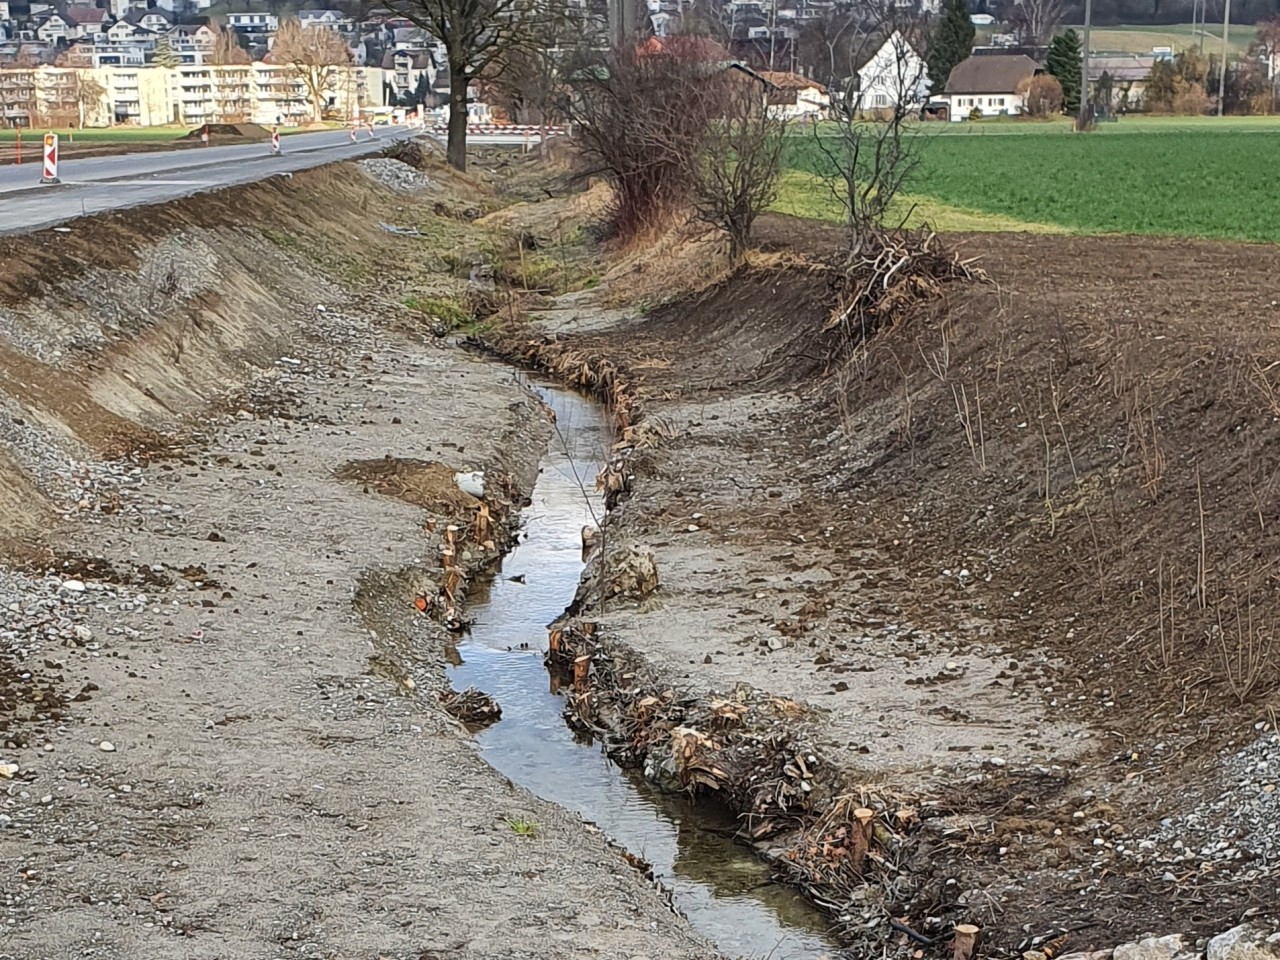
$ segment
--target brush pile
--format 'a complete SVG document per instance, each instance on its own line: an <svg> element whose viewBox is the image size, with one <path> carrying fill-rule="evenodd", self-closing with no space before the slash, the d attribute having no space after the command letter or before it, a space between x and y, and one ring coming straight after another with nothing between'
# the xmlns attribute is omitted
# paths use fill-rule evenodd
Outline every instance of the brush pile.
<svg viewBox="0 0 1280 960"><path fill-rule="evenodd" d="M837 331L844 338L859 342L880 329L896 322L912 308L940 297L946 285L961 282L987 282L988 277L976 264L976 258L962 258L957 252L947 249L932 231L875 231L864 233L857 250L844 264L833 268L832 282L835 304L823 332Z"/></svg>
<svg viewBox="0 0 1280 960"><path fill-rule="evenodd" d="M500 707L492 697L473 687L460 691L448 690L441 692L440 699L443 709L460 722L472 727L485 726L495 722L501 718L502 712Z"/></svg>
<svg viewBox="0 0 1280 960"><path fill-rule="evenodd" d="M774 866L779 880L804 890L815 902L851 925L882 915L887 905L907 903L914 892L906 867L905 837L920 825L917 810L897 798L840 782L838 770L808 743L805 724L811 711L794 701L763 694L744 684L719 696L687 697L660 683L638 656L600 634L597 623L572 618L552 627L547 662L554 675L573 679L565 716L574 729L604 742L606 751L617 763L642 770L647 780L665 790L713 798L738 816L740 837L754 845ZM867 909L852 910L855 901Z"/></svg>

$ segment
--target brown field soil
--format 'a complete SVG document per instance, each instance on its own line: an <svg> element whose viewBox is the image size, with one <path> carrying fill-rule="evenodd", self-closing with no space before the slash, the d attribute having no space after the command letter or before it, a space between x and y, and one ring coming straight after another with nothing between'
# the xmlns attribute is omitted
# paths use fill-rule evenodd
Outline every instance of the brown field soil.
<svg viewBox="0 0 1280 960"><path fill-rule="evenodd" d="M651 422L662 422L675 437L635 455L633 493L612 515L607 531L654 548L663 586L655 601L592 611L624 647L636 651L676 690L705 699L742 683L819 709L818 745L858 781L929 810L908 849L910 886L884 882L884 905L929 934L975 920L997 954L1050 945L1057 952L1111 946L1147 932L1209 935L1233 925L1250 907L1274 913L1276 876L1262 857L1274 818L1228 824L1230 856L1198 855L1225 824L1202 806L1215 800L1224 757L1274 732L1280 682L1280 605L1275 558L1280 547L1280 250L1269 247L1151 239L988 235L949 238L983 263L991 283L949 288L945 299L876 334L845 363L823 331L833 301L827 273L810 263L835 249L840 234L809 222L768 216L758 228L767 255L696 293L609 328L551 314L561 350L615 364Z"/></svg>

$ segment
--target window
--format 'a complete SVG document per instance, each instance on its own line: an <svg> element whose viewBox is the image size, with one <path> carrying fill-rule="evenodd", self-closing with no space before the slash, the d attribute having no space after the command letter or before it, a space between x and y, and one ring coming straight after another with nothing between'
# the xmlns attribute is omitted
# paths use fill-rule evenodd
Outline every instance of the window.
<svg viewBox="0 0 1280 960"><path fill-rule="evenodd" d="M1006 99L1003 97L998 98L996 105L1002 107L1006 106Z"/></svg>

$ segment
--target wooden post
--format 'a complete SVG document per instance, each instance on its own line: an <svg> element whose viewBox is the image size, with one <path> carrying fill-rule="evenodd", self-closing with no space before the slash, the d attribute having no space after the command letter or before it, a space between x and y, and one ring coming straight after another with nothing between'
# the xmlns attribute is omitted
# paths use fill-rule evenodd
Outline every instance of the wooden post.
<svg viewBox="0 0 1280 960"><path fill-rule="evenodd" d="M577 657L574 662L573 675L574 689L579 692L585 692L587 688L587 682L589 674L590 662L590 655L583 654Z"/></svg>

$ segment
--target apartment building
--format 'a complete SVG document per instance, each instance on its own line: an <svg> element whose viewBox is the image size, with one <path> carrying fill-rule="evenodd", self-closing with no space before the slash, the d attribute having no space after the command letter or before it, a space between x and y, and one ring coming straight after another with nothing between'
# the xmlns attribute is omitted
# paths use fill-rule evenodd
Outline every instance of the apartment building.
<svg viewBox="0 0 1280 960"><path fill-rule="evenodd" d="M243 122L300 124L314 120L311 99L305 82L292 67L256 63L248 65L224 66L185 64L173 68L121 65L79 69L44 66L30 68L0 67L0 127L25 127L116 124L146 126L177 124L194 127L206 123L232 123ZM347 118L363 107L385 106L390 72L375 68L337 68L323 95L327 114Z"/></svg>

